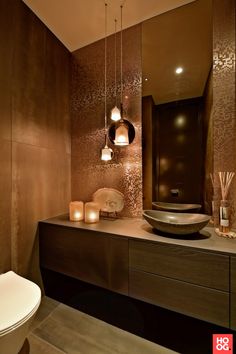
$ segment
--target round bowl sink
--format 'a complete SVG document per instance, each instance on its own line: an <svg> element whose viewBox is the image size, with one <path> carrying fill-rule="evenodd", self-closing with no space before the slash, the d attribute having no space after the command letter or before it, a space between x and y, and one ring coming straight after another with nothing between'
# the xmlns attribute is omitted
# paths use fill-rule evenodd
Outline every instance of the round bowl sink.
<svg viewBox="0 0 236 354"><path fill-rule="evenodd" d="M197 212L201 209L201 205L199 204L193 204L175 203L157 202L152 202L152 207L153 205L154 209L166 211L175 212L189 212L187 211L193 212Z"/></svg>
<svg viewBox="0 0 236 354"><path fill-rule="evenodd" d="M178 213L154 210L144 210L143 215L147 222L156 229L163 232L174 234L184 235L189 234L195 233L199 231L208 224L209 220L210 220L210 216L202 214Z"/></svg>

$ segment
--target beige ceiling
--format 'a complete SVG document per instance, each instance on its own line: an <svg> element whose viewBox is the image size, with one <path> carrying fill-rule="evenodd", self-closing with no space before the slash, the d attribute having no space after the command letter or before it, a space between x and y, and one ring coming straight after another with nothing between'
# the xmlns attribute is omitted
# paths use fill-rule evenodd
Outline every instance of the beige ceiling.
<svg viewBox="0 0 236 354"><path fill-rule="evenodd" d="M32 10L47 26L66 47L71 51L75 50L98 40L104 37L104 6L105 0L23 0ZM158 14L168 11L172 9L196 0L107 0L108 6L108 34L114 33L114 19L117 18L119 27L120 11L120 5L124 4L123 18L124 28L126 28L150 18Z"/></svg>
<svg viewBox="0 0 236 354"><path fill-rule="evenodd" d="M165 103L178 100L202 96L206 82L212 63L212 0L196 0L196 1L146 21L143 23L142 44L143 96L152 95L156 104ZM175 75L175 68L181 66L185 70L179 75ZM143 80L148 77L148 81Z"/></svg>

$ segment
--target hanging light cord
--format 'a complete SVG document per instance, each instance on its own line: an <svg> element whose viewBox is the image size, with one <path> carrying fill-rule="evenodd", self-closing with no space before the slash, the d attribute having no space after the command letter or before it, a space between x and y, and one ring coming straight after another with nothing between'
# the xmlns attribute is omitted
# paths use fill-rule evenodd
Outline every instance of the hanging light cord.
<svg viewBox="0 0 236 354"><path fill-rule="evenodd" d="M123 67L123 38L122 39L123 35L123 16L122 16L123 5L120 6L121 12L121 38L120 42L121 48L120 47L121 51L120 65L121 67L121 111L122 111L123 95L123 75L122 71Z"/></svg>
<svg viewBox="0 0 236 354"><path fill-rule="evenodd" d="M105 3L105 50L104 56L105 54L105 76L104 93L105 97L104 101L105 107L105 127L106 141L107 143L107 3Z"/></svg>
<svg viewBox="0 0 236 354"><path fill-rule="evenodd" d="M117 43L116 39L117 25L117 21L115 18L115 103L116 103L115 105L117 106L117 76L116 72L117 62L117 48L116 50Z"/></svg>

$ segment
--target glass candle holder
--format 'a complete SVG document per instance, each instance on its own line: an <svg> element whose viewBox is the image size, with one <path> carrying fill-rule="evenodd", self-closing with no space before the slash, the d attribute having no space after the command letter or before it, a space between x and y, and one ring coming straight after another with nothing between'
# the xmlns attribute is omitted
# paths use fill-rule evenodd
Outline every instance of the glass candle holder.
<svg viewBox="0 0 236 354"><path fill-rule="evenodd" d="M220 203L220 223L219 228L220 232L227 233L230 231L230 212L229 201L225 200L221 200Z"/></svg>
<svg viewBox="0 0 236 354"><path fill-rule="evenodd" d="M71 201L69 205L69 217L70 221L80 221L84 219L84 203L81 201Z"/></svg>
<svg viewBox="0 0 236 354"><path fill-rule="evenodd" d="M98 204L93 202L88 202L86 203L85 204L85 223L95 223L99 221L99 214L100 208Z"/></svg>

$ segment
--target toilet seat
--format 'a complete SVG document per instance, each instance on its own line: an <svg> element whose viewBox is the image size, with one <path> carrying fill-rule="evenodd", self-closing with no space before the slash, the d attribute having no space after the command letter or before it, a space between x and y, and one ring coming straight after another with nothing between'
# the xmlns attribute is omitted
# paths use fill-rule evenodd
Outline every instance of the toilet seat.
<svg viewBox="0 0 236 354"><path fill-rule="evenodd" d="M41 298L41 290L37 285L30 281L18 275L12 271L8 272L0 275L0 336L4 335L17 327L21 325L31 317L39 307Z"/></svg>

